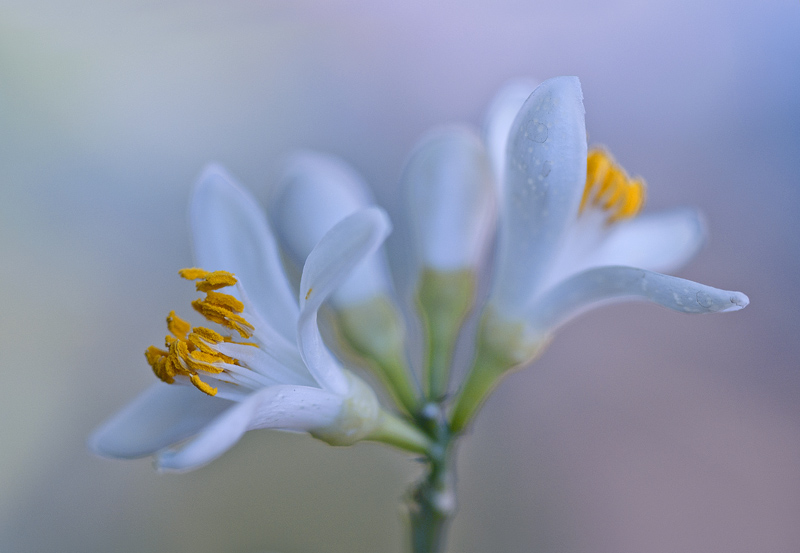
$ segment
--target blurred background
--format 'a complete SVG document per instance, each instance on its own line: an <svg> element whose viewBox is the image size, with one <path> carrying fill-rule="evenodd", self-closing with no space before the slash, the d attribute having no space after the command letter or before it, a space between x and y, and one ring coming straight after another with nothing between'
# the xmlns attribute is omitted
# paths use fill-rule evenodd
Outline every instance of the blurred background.
<svg viewBox="0 0 800 553"><path fill-rule="evenodd" d="M165 314L195 297L175 271L192 264L185 212L192 182L208 160L220 161L263 201L286 155L299 146L340 154L362 172L393 215L398 214L396 185L405 157L420 134L433 125L461 121L479 126L492 93L511 77L579 75L583 85L590 141L606 144L628 170L649 180L648 210L694 204L706 212L711 239L681 276L750 294L747 310L724 316L688 317L638 303L597 310L565 327L536 366L510 376L493 396L459 450L460 510L452 528L449 552L722 553L794 553L800 550L800 394L798 283L800 271L800 1L524 1L400 2L356 0L39 2L0 0L0 370L4 384L0 411L0 551L120 551L338 553L403 552L406 536L400 501L420 469L412 459L377 444L335 449L305 436L255 431L216 463L188 475L158 475L147 460L124 462L95 458L84 445L91 430L154 381L142 351L163 339Z"/></svg>

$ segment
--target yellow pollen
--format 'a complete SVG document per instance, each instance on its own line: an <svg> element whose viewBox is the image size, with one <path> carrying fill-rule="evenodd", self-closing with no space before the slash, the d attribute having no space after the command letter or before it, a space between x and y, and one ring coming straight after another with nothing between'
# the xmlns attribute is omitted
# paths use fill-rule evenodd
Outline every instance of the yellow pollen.
<svg viewBox="0 0 800 553"><path fill-rule="evenodd" d="M200 390L210 396L215 396L219 390L217 388L213 388L209 385L201 380L195 373L190 376L191 383Z"/></svg>
<svg viewBox="0 0 800 553"><path fill-rule="evenodd" d="M313 290L313 288L309 288L306 295L305 296L305 300L308 300Z"/></svg>
<svg viewBox="0 0 800 553"><path fill-rule="evenodd" d="M191 328L191 325L177 316L174 311L171 311L167 317L167 326L169 331L177 338L185 340L187 335Z"/></svg>
<svg viewBox="0 0 800 553"><path fill-rule="evenodd" d="M192 332L189 339L191 340L192 335L195 335L209 342L218 343L224 341L224 337L215 331L211 329L204 327L195 327Z"/></svg>
<svg viewBox="0 0 800 553"><path fill-rule="evenodd" d="M189 280L196 280L204 277L210 273L204 269L196 268L185 268L180 270L179 271L179 275L183 278Z"/></svg>
<svg viewBox="0 0 800 553"><path fill-rule="evenodd" d="M199 350L211 354L216 354L216 351L209 345L222 342L222 337L212 330L201 327L197 327L189 334L188 339L189 343ZM197 332L200 329L219 335L219 340L213 339L209 339L205 333Z"/></svg>
<svg viewBox="0 0 800 553"><path fill-rule="evenodd" d="M202 392L211 395L216 395L218 390L201 379L202 374L219 374L225 372L224 364L233 365L240 365L238 360L216 351L214 344L229 342L258 347L257 344L237 342L209 328L192 326L171 311L167 317L167 329L171 333L165 336L165 350L151 345L145 352L145 356L155 375L161 380L169 384L174 383L176 376L188 377L191 383ZM206 298L193 301L192 306L206 318L211 321L238 332L242 338L249 338L255 329L241 314L244 309L244 304L234 296L215 291L236 284L237 280L231 273L223 271L210 272L199 268L186 268L179 272L180 276L188 280L197 280L196 285L197 291L206 292Z"/></svg>
<svg viewBox="0 0 800 553"><path fill-rule="evenodd" d="M211 272L198 268L186 268L179 271L180 276L188 280L198 280L196 287L196 291L206 292L234 285L238 282L232 273L225 271L215 271Z"/></svg>
<svg viewBox="0 0 800 553"><path fill-rule="evenodd" d="M234 285L237 283L237 279L231 273L223 271L216 271L206 275L204 278L196 283L196 287L197 291L206 292Z"/></svg>
<svg viewBox="0 0 800 553"><path fill-rule="evenodd" d="M213 291L208 291L206 297L206 302L215 305L226 308L236 313L240 313L243 311L244 307L243 303L232 295L225 294Z"/></svg>
<svg viewBox="0 0 800 553"><path fill-rule="evenodd" d="M607 223L612 223L620 220L634 217L643 206L645 197L645 183L641 178L631 179L620 165L614 161L610 154L600 148L594 148L589 153L587 159L587 178L579 210L580 214L590 205L608 212Z"/></svg>
<svg viewBox="0 0 800 553"><path fill-rule="evenodd" d="M198 299L192 302L192 306L207 319L211 321L238 332L242 338L248 338L252 335L254 328L248 321L241 316L226 307L203 300Z"/></svg>

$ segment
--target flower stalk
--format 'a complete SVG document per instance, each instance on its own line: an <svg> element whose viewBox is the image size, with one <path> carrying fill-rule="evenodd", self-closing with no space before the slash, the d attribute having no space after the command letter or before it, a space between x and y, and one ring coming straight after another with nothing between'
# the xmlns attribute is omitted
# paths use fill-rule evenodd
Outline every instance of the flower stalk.
<svg viewBox="0 0 800 553"><path fill-rule="evenodd" d="M456 500L454 462L455 436L451 431L442 411L441 403L428 403L418 419L418 423L426 428L432 439L431 446L425 455L426 473L410 492L409 502L411 540L411 553L438 553L445 550L446 533L450 522L456 511Z"/></svg>

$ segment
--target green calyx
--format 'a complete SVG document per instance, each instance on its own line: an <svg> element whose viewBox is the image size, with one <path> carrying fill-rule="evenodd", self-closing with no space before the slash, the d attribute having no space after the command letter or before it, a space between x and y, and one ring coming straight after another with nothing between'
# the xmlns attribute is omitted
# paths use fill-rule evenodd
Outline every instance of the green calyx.
<svg viewBox="0 0 800 553"><path fill-rule="evenodd" d="M458 395L451 416L451 428L454 433L461 432L477 412L486 398L499 382L502 376L514 369L519 368L533 361L545 348L549 341L548 337L532 337L527 334L525 323L520 321L511 322L497 317L489 307L483 314L477 339L477 347L473 365Z"/></svg>
<svg viewBox="0 0 800 553"><path fill-rule="evenodd" d="M417 409L419 402L419 394L413 380L405 358L405 329L400 315L391 300L385 296L377 296L362 303L337 309L335 315L337 329L342 342L378 376L397 404L405 409L408 413L412 413Z"/></svg>
<svg viewBox="0 0 800 553"><path fill-rule="evenodd" d="M441 271L427 268L421 273L416 296L417 306L423 322L427 344L425 371L423 380L426 398L435 401L441 400L447 393L450 369L455 346L465 319L474 305L476 284L476 277L474 271L467 269L452 271Z"/></svg>
<svg viewBox="0 0 800 553"><path fill-rule="evenodd" d="M425 453L431 448L431 439L411 423L392 414L381 408L379 401L371 387L352 373L346 372L350 389L339 414L332 424L310 432L313 436L334 446L349 446L363 440L379 441L416 453Z"/></svg>

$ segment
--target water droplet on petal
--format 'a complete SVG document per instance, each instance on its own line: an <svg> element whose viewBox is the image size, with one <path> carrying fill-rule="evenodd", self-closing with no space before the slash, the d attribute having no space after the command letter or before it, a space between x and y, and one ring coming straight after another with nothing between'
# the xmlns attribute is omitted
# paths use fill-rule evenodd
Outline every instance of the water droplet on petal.
<svg viewBox="0 0 800 553"><path fill-rule="evenodd" d="M709 295L699 290L696 294L696 300L699 305L704 308L707 309L711 307L713 303L712 299Z"/></svg>
<svg viewBox="0 0 800 553"><path fill-rule="evenodd" d="M546 125L535 120L531 120L526 126L526 136L535 143L542 143L546 142L549 133Z"/></svg>

